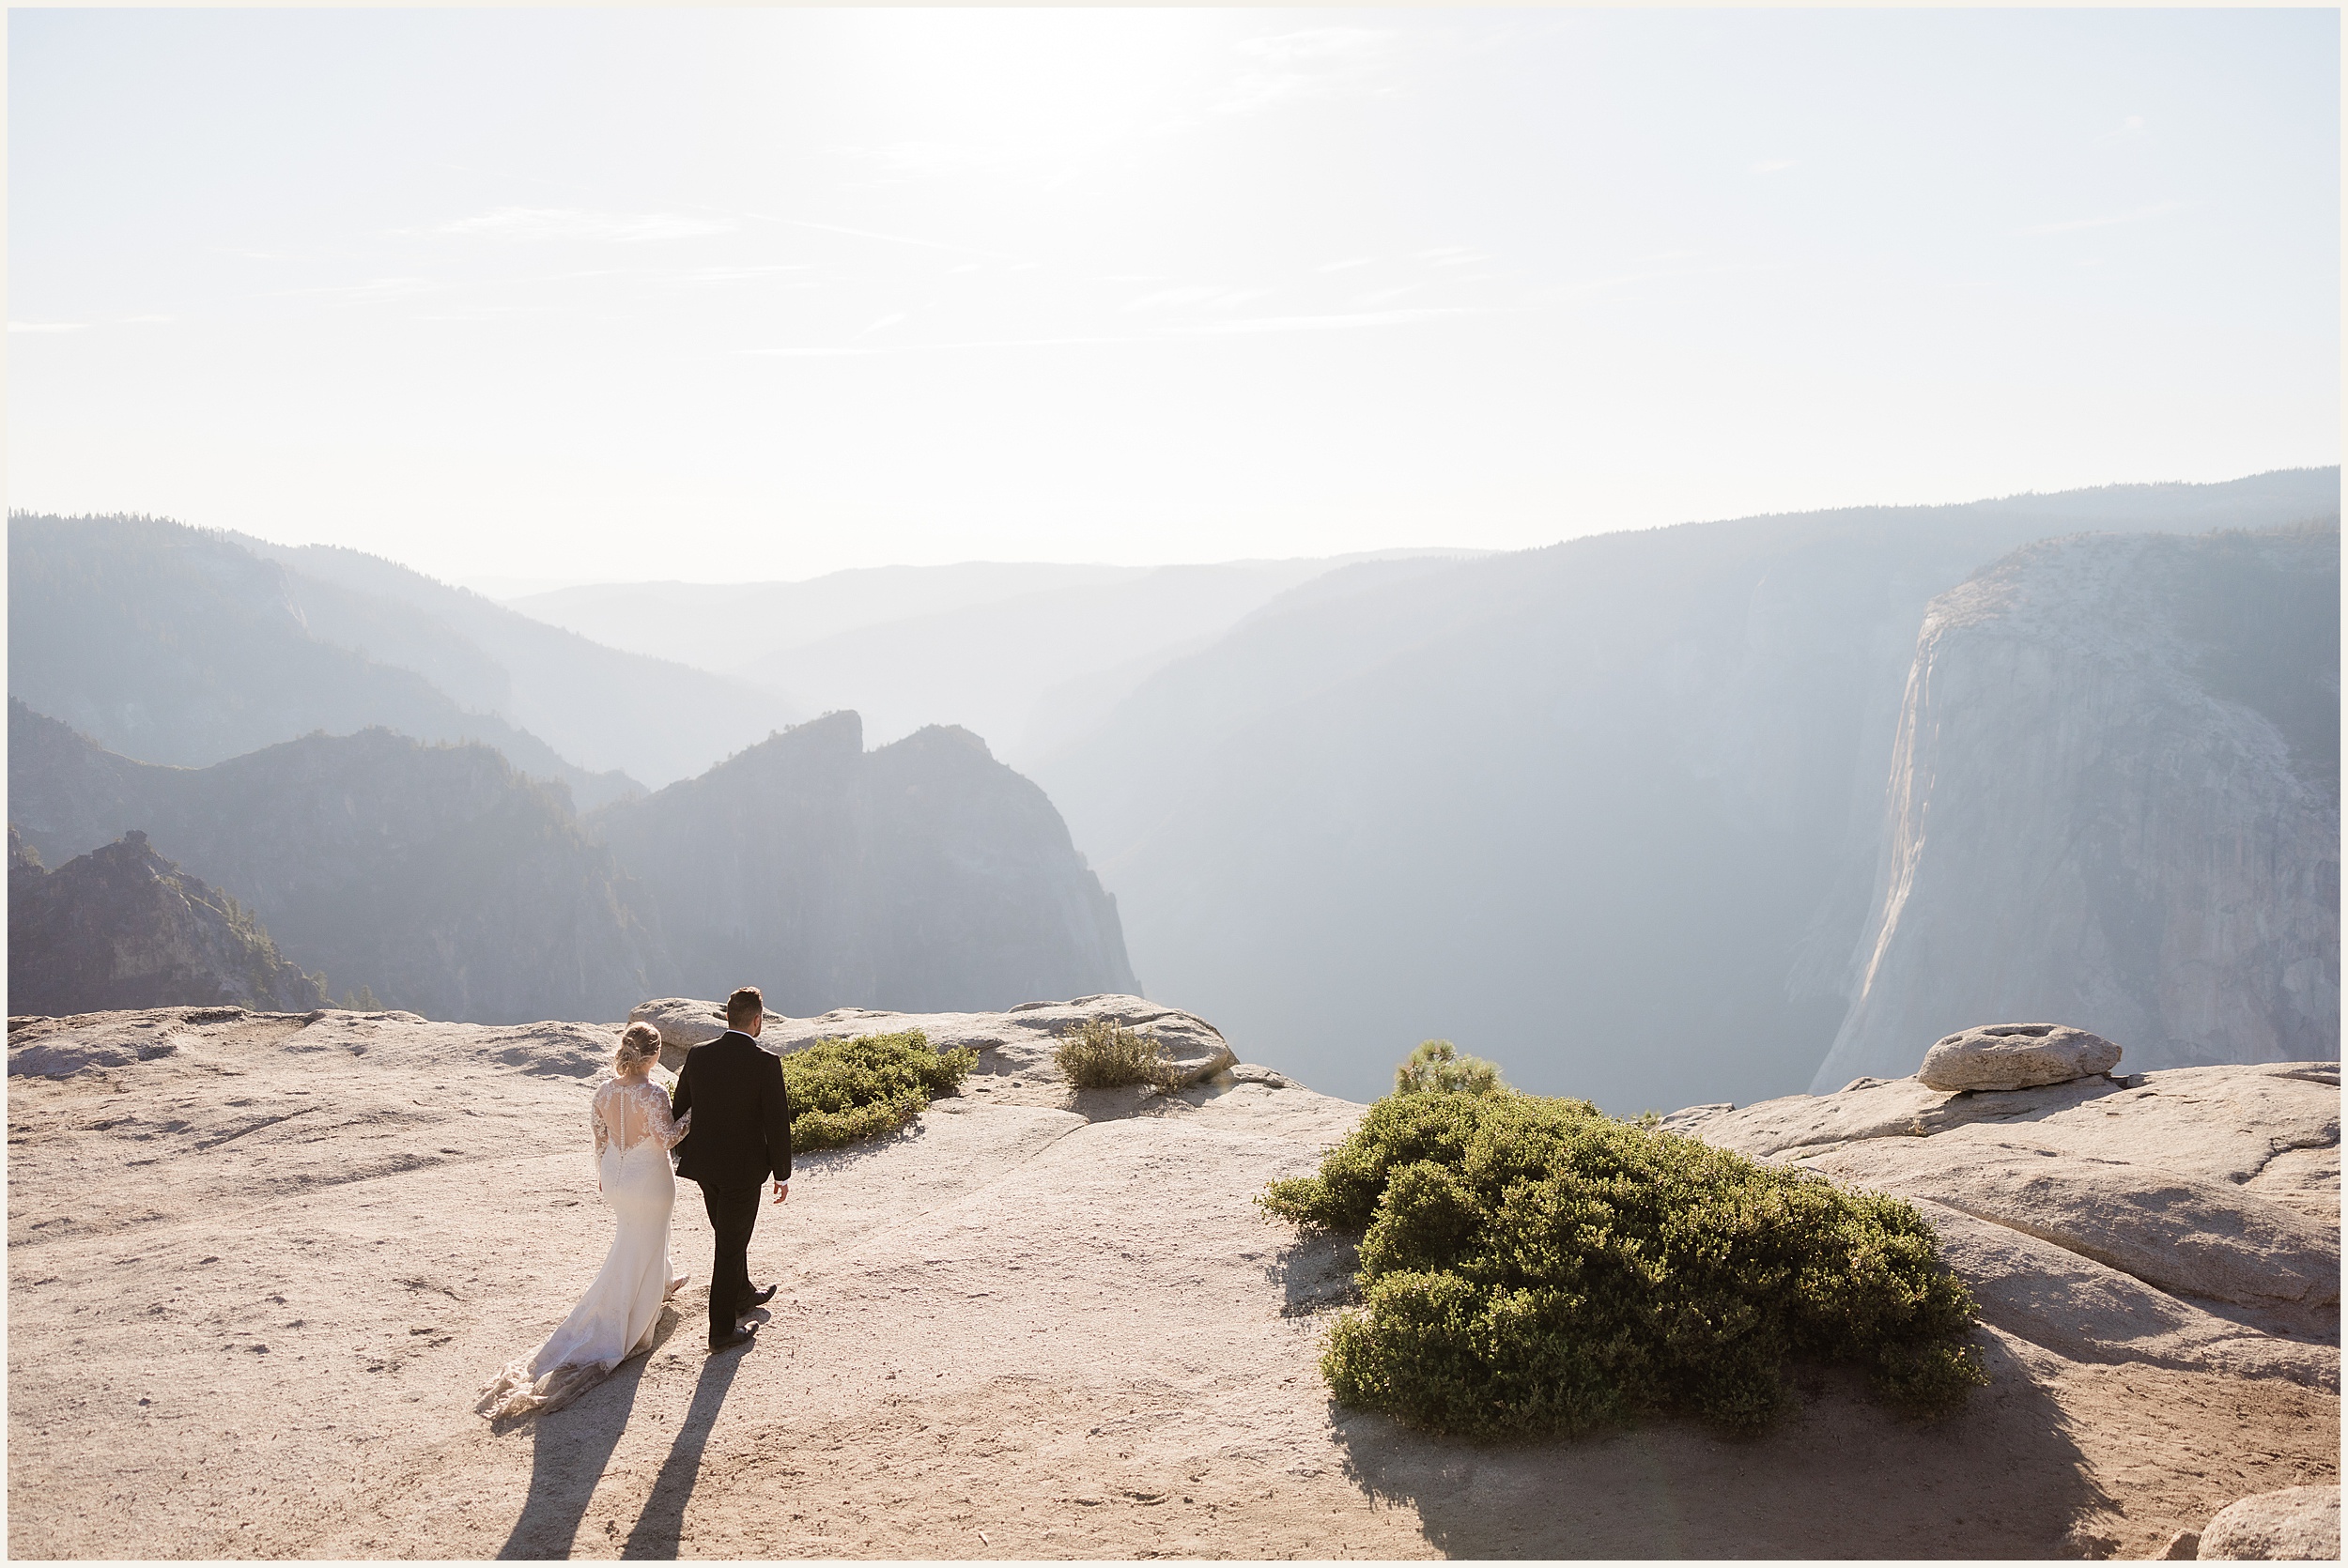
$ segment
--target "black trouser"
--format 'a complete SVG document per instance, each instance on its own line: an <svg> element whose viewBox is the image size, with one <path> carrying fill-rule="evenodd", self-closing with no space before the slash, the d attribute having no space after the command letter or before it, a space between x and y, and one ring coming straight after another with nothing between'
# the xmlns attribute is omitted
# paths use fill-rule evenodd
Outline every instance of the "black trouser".
<svg viewBox="0 0 2348 1568"><path fill-rule="evenodd" d="M751 1293L746 1253L755 1226L763 1183L743 1187L703 1187L703 1203L715 1234L715 1256L709 1288L710 1336L715 1340L734 1332L743 1300Z"/></svg>

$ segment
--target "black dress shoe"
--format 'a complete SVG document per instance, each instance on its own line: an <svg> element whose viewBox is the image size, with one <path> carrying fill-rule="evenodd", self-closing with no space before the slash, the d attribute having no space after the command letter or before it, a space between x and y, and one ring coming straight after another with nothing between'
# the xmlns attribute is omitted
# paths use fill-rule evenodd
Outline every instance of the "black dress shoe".
<svg viewBox="0 0 2348 1568"><path fill-rule="evenodd" d="M755 1330L737 1327L727 1335L713 1337L709 1343L709 1350L711 1354L746 1347L754 1341Z"/></svg>
<svg viewBox="0 0 2348 1568"><path fill-rule="evenodd" d="M765 1304L776 1295L778 1287L774 1284L761 1289L751 1290L745 1295L736 1310L738 1314L747 1313Z"/></svg>

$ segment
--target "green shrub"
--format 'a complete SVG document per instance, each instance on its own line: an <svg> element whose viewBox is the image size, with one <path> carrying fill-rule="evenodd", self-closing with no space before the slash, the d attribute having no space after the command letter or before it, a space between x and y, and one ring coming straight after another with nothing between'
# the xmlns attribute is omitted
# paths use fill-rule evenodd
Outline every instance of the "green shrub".
<svg viewBox="0 0 2348 1568"><path fill-rule="evenodd" d="M1178 1075L1166 1045L1110 1020L1094 1019L1058 1038L1055 1048L1055 1064L1072 1084L1085 1089L1143 1084L1169 1089L1178 1085Z"/></svg>
<svg viewBox="0 0 2348 1568"><path fill-rule="evenodd" d="M1460 1092L1481 1095L1511 1092L1503 1080L1496 1063L1459 1053L1452 1041L1438 1038L1424 1040L1397 1069L1394 1092L1398 1095Z"/></svg>
<svg viewBox="0 0 2348 1568"><path fill-rule="evenodd" d="M1606 1117L1587 1101L1454 1092L1397 1095L1378 1102L1315 1176L1275 1182L1259 1201L1271 1213L1310 1226L1362 1233L1359 1276L1365 1304L1337 1317L1321 1363L1335 1396L1442 1433L1483 1439L1575 1434L1660 1412L1688 1410L1736 1431L1757 1430L1780 1408L1783 1361L1794 1354L1861 1363L1887 1397L1923 1415L1952 1410L1986 1379L1966 1337L1973 1315L1969 1291L1939 1267L1935 1234L1908 1203L1839 1189L1806 1173L1763 1165L1688 1138Z"/></svg>
<svg viewBox="0 0 2348 1568"><path fill-rule="evenodd" d="M977 1053L967 1047L940 1053L931 1048L921 1030L819 1042L780 1057L783 1073L794 1114L791 1131L795 1152L834 1148L904 1126L938 1097L951 1093L976 1063Z"/></svg>

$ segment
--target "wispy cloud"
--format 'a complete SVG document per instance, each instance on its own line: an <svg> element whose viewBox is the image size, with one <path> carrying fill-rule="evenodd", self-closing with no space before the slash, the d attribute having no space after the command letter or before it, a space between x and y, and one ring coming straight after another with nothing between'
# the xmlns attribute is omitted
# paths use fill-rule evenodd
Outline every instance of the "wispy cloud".
<svg viewBox="0 0 2348 1568"><path fill-rule="evenodd" d="M718 265L680 269L660 274L658 281L674 285L696 286L749 282L769 281L811 270L807 264L744 264L740 265Z"/></svg>
<svg viewBox="0 0 2348 1568"><path fill-rule="evenodd" d="M776 358L826 358L900 355L910 353L1131 344L1153 340L1139 335L1101 335L998 339L935 341L879 345L842 345L748 347L733 350L734 357Z"/></svg>
<svg viewBox="0 0 2348 1568"><path fill-rule="evenodd" d="M805 230L863 238L1012 264L1017 268L1031 268L1036 264L1012 254L962 244L808 220L784 218L762 213L750 213L744 216L759 222Z"/></svg>
<svg viewBox="0 0 2348 1568"><path fill-rule="evenodd" d="M2146 121L2142 115L2127 115L2115 127L2094 138L2099 143L2109 143L2134 138L2141 135L2146 128Z"/></svg>
<svg viewBox="0 0 2348 1568"><path fill-rule="evenodd" d="M2020 237L2034 237L2110 227L2146 221L2181 210L2186 204L2172 200L2158 203L2128 212L2091 216L2040 224L2015 231Z"/></svg>
<svg viewBox="0 0 2348 1568"><path fill-rule="evenodd" d="M1262 290L1237 290L1207 285L1190 285L1159 290L1134 300L1122 308L1128 312L1158 313L1185 309L1227 309L1260 296Z"/></svg>
<svg viewBox="0 0 2348 1568"><path fill-rule="evenodd" d="M1255 113L1298 100L1392 92L1382 80L1391 62L1398 35L1394 32L1345 27L1308 29L1244 40L1234 47L1248 61L1216 109L1227 114Z"/></svg>
<svg viewBox="0 0 2348 1568"><path fill-rule="evenodd" d="M630 214L567 208L507 208L438 225L436 232L449 235L480 236L523 241L570 240L575 241L636 243L696 238L731 232L736 225L734 221L664 213Z"/></svg>
<svg viewBox="0 0 2348 1568"><path fill-rule="evenodd" d="M1244 318L1191 325L1178 331L1194 335L1225 335L1247 333L1340 331L1396 326L1489 313L1471 307L1422 307L1345 314Z"/></svg>
<svg viewBox="0 0 2348 1568"><path fill-rule="evenodd" d="M1032 184L1053 185L1068 178L1079 166L1063 146L1023 147L964 142L906 141L877 146L845 146L830 149L831 155L855 170L850 184L866 187L932 180L991 178Z"/></svg>
<svg viewBox="0 0 2348 1568"><path fill-rule="evenodd" d="M866 334L889 329L901 324L909 318L906 312L895 312L884 315L868 324L861 331Z"/></svg>
<svg viewBox="0 0 2348 1568"><path fill-rule="evenodd" d="M323 285L279 291L284 294L319 299L331 302L357 304L412 297L449 286L420 277L398 276L375 278L348 284Z"/></svg>
<svg viewBox="0 0 2348 1568"><path fill-rule="evenodd" d="M1247 318L1172 325L1141 333L910 342L901 344L744 347L731 351L734 357L771 358L828 358L1073 346L1165 345L1187 339L1264 333L1360 330L1408 325L1434 320L1492 314L1471 307L1443 307L1332 315Z"/></svg>
<svg viewBox="0 0 2348 1568"><path fill-rule="evenodd" d="M1370 257L1355 257L1327 263L1317 267L1314 270L1321 273L1331 273L1356 269L1373 264L1376 258Z"/></svg>
<svg viewBox="0 0 2348 1568"><path fill-rule="evenodd" d="M70 322L35 322L11 320L7 323L8 332L11 334L70 333L85 330L87 323Z"/></svg>

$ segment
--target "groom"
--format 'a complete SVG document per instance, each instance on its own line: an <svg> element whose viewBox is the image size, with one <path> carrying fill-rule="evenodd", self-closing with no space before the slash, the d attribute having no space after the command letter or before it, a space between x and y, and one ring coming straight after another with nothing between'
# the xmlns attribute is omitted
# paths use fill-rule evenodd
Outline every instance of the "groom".
<svg viewBox="0 0 2348 1568"><path fill-rule="evenodd" d="M746 1253L756 1222L761 1185L772 1175L774 1204L785 1202L792 1165L790 1107L779 1059L756 1044L764 1020L763 993L752 986L734 990L726 1006L728 1030L717 1039L689 1051L678 1079L672 1106L677 1116L695 1112L692 1129L679 1145L678 1174L700 1184L717 1241L709 1295L710 1349L715 1352L750 1345L753 1331L739 1326L739 1317L774 1296L774 1284L755 1291L750 1284Z"/></svg>

